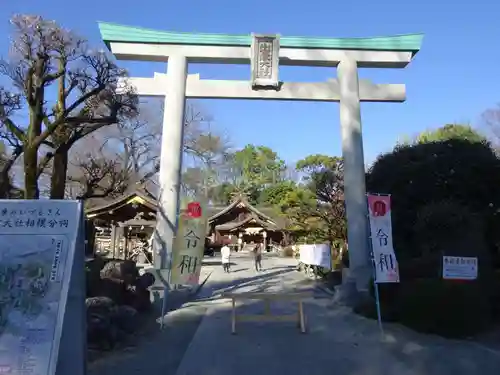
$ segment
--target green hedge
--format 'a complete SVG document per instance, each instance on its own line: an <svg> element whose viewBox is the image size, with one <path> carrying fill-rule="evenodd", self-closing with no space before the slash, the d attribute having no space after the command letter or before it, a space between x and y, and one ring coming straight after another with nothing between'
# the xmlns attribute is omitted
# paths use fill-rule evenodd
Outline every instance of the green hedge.
<svg viewBox="0 0 500 375"><path fill-rule="evenodd" d="M392 195L392 211L394 244L398 259L422 257L422 249L417 246L418 238L414 228L423 207L432 204L450 200L464 206L482 218L488 247L493 254L497 255L497 244L500 244L500 215L496 214L500 207L500 161L488 144L453 139L447 141L422 144L398 146L392 152L379 156L369 171L366 180L368 191L378 193L388 193Z"/></svg>
<svg viewBox="0 0 500 375"><path fill-rule="evenodd" d="M434 279L416 279L396 284L379 284L381 299L381 314L383 322L398 322L419 332L436 334L451 338L462 338L472 336L485 330L492 325L495 317L495 307L492 303L494 300L483 289L480 282L464 282ZM353 311L371 319L377 319L376 306L372 287L372 298L361 302Z"/></svg>
<svg viewBox="0 0 500 375"><path fill-rule="evenodd" d="M447 337L461 338L474 335L488 328L492 322L492 316L491 301L488 294L484 292L479 282L463 282L428 279L415 279L400 285L398 299L398 315L399 321L409 327L422 332L438 334Z"/></svg>
<svg viewBox="0 0 500 375"><path fill-rule="evenodd" d="M464 337L476 334L491 325L493 320L500 318L500 278L494 274L494 264L500 264L498 249L500 241L500 216L497 212L500 208L500 161L487 143L452 139L447 141L399 146L393 151L378 158L367 175L367 191L392 194L392 215L394 246L400 268L401 284L383 284L379 286L383 319L391 321L397 321L419 331L433 333L448 337ZM441 280L442 255L459 256L471 256L479 258L479 277L477 281L462 282ZM357 311L369 317L375 317L375 304L373 299L358 306Z"/></svg>

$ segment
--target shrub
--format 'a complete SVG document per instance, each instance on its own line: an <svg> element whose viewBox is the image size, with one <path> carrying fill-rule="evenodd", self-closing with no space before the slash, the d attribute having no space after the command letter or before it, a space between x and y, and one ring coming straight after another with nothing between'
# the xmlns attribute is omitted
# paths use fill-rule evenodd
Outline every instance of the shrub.
<svg viewBox="0 0 500 375"><path fill-rule="evenodd" d="M397 315L400 322L411 328L421 332L438 334L447 337L461 338L477 334L491 325L492 319L490 299L488 295L484 293L479 282L464 282L430 279L416 279L401 284L399 290Z"/></svg>
<svg viewBox="0 0 500 375"><path fill-rule="evenodd" d="M421 256L415 259L404 258L400 264L401 284L379 284L379 292L382 309L382 319L391 321L396 320L418 331L439 334L446 337L462 337L472 335L484 329L492 322L493 302L496 295L490 258L485 239L481 217L471 212L469 208L452 201L444 201L425 205L419 210L413 232L414 246ZM441 279L442 255L478 257L479 277L474 281L460 282ZM370 318L376 306L373 302L372 306L358 306L360 313ZM374 296L373 286L370 294Z"/></svg>
<svg viewBox="0 0 500 375"><path fill-rule="evenodd" d="M491 322L499 292L500 285L495 282L492 265L499 262L498 250L500 242L500 210L500 161L488 143L479 138L469 139L460 139L438 136L434 142L424 138L421 143L397 146L392 152L380 156L367 173L367 191L392 194L392 214L394 248L399 262L401 281L399 285L384 284L379 287L383 314L388 311L402 323L417 330L455 337L471 335L482 330ZM441 279L442 255L478 257L479 261L479 280L461 283Z"/></svg>
<svg viewBox="0 0 500 375"><path fill-rule="evenodd" d="M496 270L494 274L493 288L492 299L492 309L493 319L498 323L500 323L500 270Z"/></svg>
<svg viewBox="0 0 500 375"><path fill-rule="evenodd" d="M493 323L493 308L488 294L483 291L480 281L459 281L435 279L420 279L408 280L398 284L379 284L380 293L381 315L383 321L401 323L408 327L420 332L437 334L448 338L461 338L474 335L486 329ZM360 302L354 309L356 313L372 319L377 319L376 306L372 286L371 298Z"/></svg>
<svg viewBox="0 0 500 375"><path fill-rule="evenodd" d="M487 282L491 282L491 258L485 236L485 228L483 218L480 214L475 213L466 206L454 201L446 200L425 205L418 210L412 236L412 245L419 255L418 260L402 258L402 276L408 279L417 278L435 278L441 276L442 259L443 255L477 257L479 260L480 278Z"/></svg>
<svg viewBox="0 0 500 375"><path fill-rule="evenodd" d="M485 244L484 237L484 230L481 216L473 212L466 206L451 200L444 200L439 202L433 202L422 207L417 212L416 221L413 230L413 234L414 244L421 256L427 256L441 253L445 250L444 247L448 247L454 253L446 255L456 255L456 251L463 252L477 252L477 246L482 247L481 253L484 249Z"/></svg>
<svg viewBox="0 0 500 375"><path fill-rule="evenodd" d="M398 146L391 152L379 157L367 173L367 190L373 192L388 193L392 194L392 209L394 246L399 259L421 257L421 249L414 241L414 229L420 210L427 205L452 200L458 204L465 207L482 218L484 226L488 248L492 251L500 240L500 232L497 228L500 224L500 215L496 214L500 206L500 161L487 143L451 139L447 141Z"/></svg>
<svg viewBox="0 0 500 375"><path fill-rule="evenodd" d="M283 249L282 254L283 257L294 257L295 255L295 253L292 247L290 246L288 246Z"/></svg>

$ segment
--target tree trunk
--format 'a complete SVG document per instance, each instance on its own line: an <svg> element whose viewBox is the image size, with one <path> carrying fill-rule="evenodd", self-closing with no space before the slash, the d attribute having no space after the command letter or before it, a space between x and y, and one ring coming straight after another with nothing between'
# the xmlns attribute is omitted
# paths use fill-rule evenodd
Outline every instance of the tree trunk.
<svg viewBox="0 0 500 375"><path fill-rule="evenodd" d="M12 186L10 177L9 173L11 168L12 163L9 161L5 162L1 169L0 174L0 199L9 199L10 197L11 190Z"/></svg>
<svg viewBox="0 0 500 375"><path fill-rule="evenodd" d="M53 159L53 165L51 179L50 195L50 199L64 199L65 197L66 182L67 178L68 156L68 150L60 149L54 154Z"/></svg>
<svg viewBox="0 0 500 375"><path fill-rule="evenodd" d="M9 176L8 172L2 171L0 174L0 199L6 199L10 198L10 191L11 185Z"/></svg>
<svg viewBox="0 0 500 375"><path fill-rule="evenodd" d="M14 193L15 189L12 183L12 180L10 176L10 172L15 162L22 153L22 149L20 147L14 149L12 153L8 158L4 156L2 161L1 159L0 178L0 199L9 199L14 197L12 196L16 196L16 199L20 197L17 195L18 191Z"/></svg>
<svg viewBox="0 0 500 375"><path fill-rule="evenodd" d="M24 178L25 182L24 197L26 199L39 199L39 191L37 174L38 164L38 157L36 148L26 148L24 154Z"/></svg>

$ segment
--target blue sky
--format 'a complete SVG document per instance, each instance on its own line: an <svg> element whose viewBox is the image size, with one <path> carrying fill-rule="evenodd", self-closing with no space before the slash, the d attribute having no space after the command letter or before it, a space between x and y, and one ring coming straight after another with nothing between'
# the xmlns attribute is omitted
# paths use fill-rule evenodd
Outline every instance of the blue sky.
<svg viewBox="0 0 500 375"><path fill-rule="evenodd" d="M80 2L69 2L65 0L3 0L0 9L0 35L9 35L10 29L7 19L14 13L26 13L37 14L52 19L88 38L95 45L101 45L96 20L174 31L232 33L276 33L291 36L364 37L412 33L425 33L425 39L421 51L406 69L398 70L366 69L361 71L361 77L371 79L378 83L405 83L407 87L407 103L366 103L362 105L363 130L366 162L370 162L380 153L390 150L399 138L452 122L468 122L479 126L481 113L500 102L500 24L498 18L500 3L492 0L456 1L347 0L343 1L321 0L298 1L294 0L244 1L214 0L144 0L139 2L120 0L87 0ZM236 146L242 146L248 143L261 144L271 147L290 163L312 153L341 154L338 104L333 103L306 103L296 102L205 100L201 106L214 117L216 125L227 130ZM249 66L190 65L190 73L200 73L202 78L221 79L248 79ZM336 75L335 69L285 67L280 70L280 79L287 81L323 81ZM155 71L166 71L163 64L133 63L121 63L134 76L150 76ZM0 54L6 55L9 40L3 36L0 40Z"/></svg>

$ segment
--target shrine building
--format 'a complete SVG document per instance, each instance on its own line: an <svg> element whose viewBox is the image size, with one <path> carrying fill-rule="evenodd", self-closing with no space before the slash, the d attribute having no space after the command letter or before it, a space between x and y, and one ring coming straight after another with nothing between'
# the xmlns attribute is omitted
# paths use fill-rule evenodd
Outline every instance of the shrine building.
<svg viewBox="0 0 500 375"><path fill-rule="evenodd" d="M143 263L151 261L150 246L149 241L156 225L157 199L144 185L139 184L132 187L122 195L114 199L99 199L89 200L85 211L87 222L87 255L99 255L111 258L130 259ZM208 205L207 210L207 224L206 247L214 251L221 247L223 243L228 243L234 251L242 251L249 250L257 244L262 243L268 251L276 251L283 245L289 242L290 237L288 232L285 228L285 220L276 213L272 207L258 207L249 203L245 196L236 196L228 206Z"/></svg>

